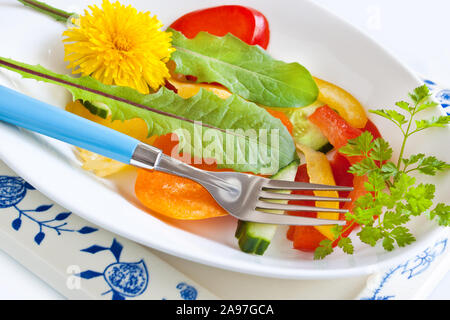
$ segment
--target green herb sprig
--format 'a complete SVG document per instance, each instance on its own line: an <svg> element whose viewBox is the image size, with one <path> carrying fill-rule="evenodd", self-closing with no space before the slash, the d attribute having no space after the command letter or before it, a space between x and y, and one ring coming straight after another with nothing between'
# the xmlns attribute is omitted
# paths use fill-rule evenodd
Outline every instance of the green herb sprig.
<svg viewBox="0 0 450 320"><path fill-rule="evenodd" d="M409 137L428 128L443 127L449 124L450 116L433 117L425 120L415 120L414 118L419 112L438 106L430 97L429 88L425 85L417 88L410 94L411 102L400 101L395 105L406 112L401 113L395 110L371 110L370 112L383 117L394 123L404 135L399 156L396 161L391 160L393 151L388 142L381 138L374 138L370 132L364 132L357 138L350 141L338 151L344 155L362 157L362 160L350 166L349 172L358 176L367 176L365 187L367 193L356 200L352 212L346 213L347 226L336 226L333 230L335 237L338 241L337 246L350 255L355 251L351 238L342 236L347 229L355 223L359 224L361 228L357 235L362 242L374 246L380 241L385 250L390 251L397 247L403 247L415 241L415 237L405 225L412 217L424 214L430 219L436 221L441 226L450 226L450 206L441 202L432 209L435 192L435 184L416 183L416 178L410 175L414 172L432 176L450 168L449 164L434 157L419 153L404 159L405 146ZM315 259L322 259L333 252L332 241L327 239L322 241L315 252Z"/></svg>

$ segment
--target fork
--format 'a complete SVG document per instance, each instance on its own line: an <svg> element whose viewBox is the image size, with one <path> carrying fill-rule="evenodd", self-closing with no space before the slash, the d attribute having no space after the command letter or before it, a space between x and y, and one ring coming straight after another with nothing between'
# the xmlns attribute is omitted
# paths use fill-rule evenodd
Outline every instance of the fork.
<svg viewBox="0 0 450 320"><path fill-rule="evenodd" d="M143 143L136 139L66 111L2 86L0 86L0 120L68 143L91 151L112 159L141 168L159 171L187 178L199 183L209 192L219 205L231 215L240 220L270 224L314 226L321 225L344 225L345 221L339 220L321 219L274 213L270 210L293 211L333 212L344 213L348 210L289 204L287 200L325 201L344 202L352 200L347 198L326 197L284 193L279 191L305 190L324 191L352 191L352 187L322 185L270 179L253 175L235 172L214 172L198 169L166 155L158 148Z"/></svg>

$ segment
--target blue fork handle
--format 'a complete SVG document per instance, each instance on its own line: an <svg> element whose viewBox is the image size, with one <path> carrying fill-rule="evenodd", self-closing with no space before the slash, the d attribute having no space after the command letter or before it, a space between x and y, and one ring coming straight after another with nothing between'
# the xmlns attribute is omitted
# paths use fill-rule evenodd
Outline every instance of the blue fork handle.
<svg viewBox="0 0 450 320"><path fill-rule="evenodd" d="M0 86L0 120L22 127L91 151L121 162L129 164L135 150L140 141L111 129L68 112L5 87Z"/></svg>

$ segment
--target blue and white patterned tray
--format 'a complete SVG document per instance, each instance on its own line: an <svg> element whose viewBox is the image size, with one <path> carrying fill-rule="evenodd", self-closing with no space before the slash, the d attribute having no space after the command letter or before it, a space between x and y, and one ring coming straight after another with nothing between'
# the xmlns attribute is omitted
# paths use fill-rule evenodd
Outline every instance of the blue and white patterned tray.
<svg viewBox="0 0 450 320"><path fill-rule="evenodd" d="M0 161L0 247L5 251L48 283L67 298L78 299L111 299L115 300L134 299L183 299L188 300L217 298L153 254L147 249L135 243L97 227L55 204L36 190L22 178L18 177Z"/></svg>
<svg viewBox="0 0 450 320"><path fill-rule="evenodd" d="M217 297L203 288L140 245L104 230L84 220L54 203L21 178L16 176L7 166L0 161L0 248L31 270L67 298L76 299L111 299L115 300L134 299L182 299L186 300L205 299L217 299ZM400 264L385 270L381 270L369 277L366 288L355 298L360 299L415 299L426 298L436 284L450 268L449 236L448 232L426 249ZM432 81L424 80L432 91L436 101L440 102L445 111L450 115L450 90L440 87Z"/></svg>

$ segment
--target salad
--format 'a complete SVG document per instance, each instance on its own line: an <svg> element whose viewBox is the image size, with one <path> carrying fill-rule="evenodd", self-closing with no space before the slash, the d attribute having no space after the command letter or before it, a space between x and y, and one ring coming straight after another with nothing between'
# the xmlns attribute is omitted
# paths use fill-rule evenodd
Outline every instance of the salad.
<svg viewBox="0 0 450 320"><path fill-rule="evenodd" d="M34 0L18 0L26 5L68 25L63 37L67 67L80 77L57 74L40 65L34 66L0 56L0 66L18 73L25 77L62 86L72 93L73 99L65 108L72 113L116 130L161 149L166 154L204 170L231 170L287 180L354 187L353 192L313 191L316 196L337 197L351 197L351 203L315 202L317 207L349 209L347 214L327 212L288 212L297 215L347 221L346 226L290 226L286 233L293 249L313 253L316 259L324 258L338 248L349 254L353 254L352 233L372 247L380 243L388 251L413 243L415 239L405 224L415 216L426 215L442 226L450 226L450 206L443 203L433 204L435 185L418 183L412 173L432 175L448 170L449 164L434 157L421 154L403 157L409 136L433 127L446 127L450 121L448 116L417 120L415 115L424 110L436 107L426 86L415 88L409 95L408 101L396 102L396 108L369 111L394 123L404 139L398 158L393 159L393 151L358 100L350 93L330 82L314 77L307 68L296 62L286 63L271 56L266 49L270 44L270 27L267 18L255 9L237 5L229 5L197 10L179 17L166 29L156 16L116 2L103 1L101 6L92 5L79 16ZM136 196L150 213L185 221L216 218L227 214L201 185L189 179L149 170L138 169L134 187ZM236 243L243 252L264 255L275 234L277 226L250 222L238 221L235 234ZM129 166L82 149L76 149L82 167L100 177L107 178ZM309 201L291 201L300 205L315 205ZM312 191L293 191L304 195Z"/></svg>

